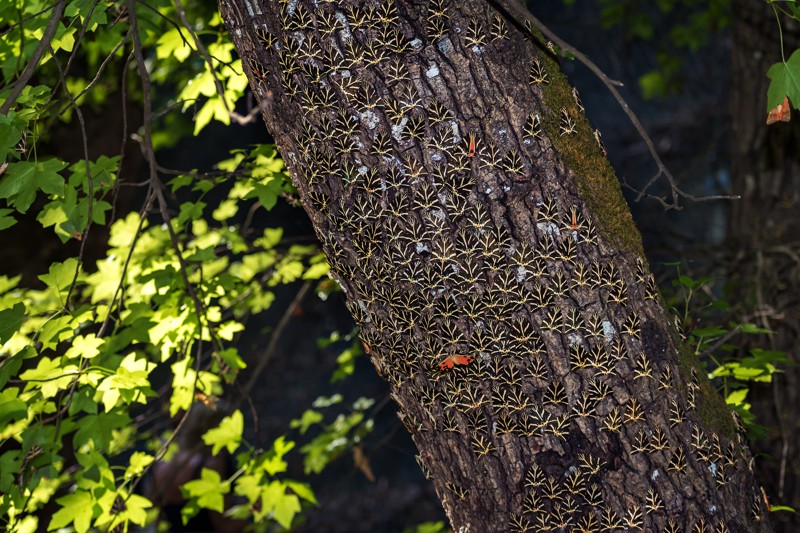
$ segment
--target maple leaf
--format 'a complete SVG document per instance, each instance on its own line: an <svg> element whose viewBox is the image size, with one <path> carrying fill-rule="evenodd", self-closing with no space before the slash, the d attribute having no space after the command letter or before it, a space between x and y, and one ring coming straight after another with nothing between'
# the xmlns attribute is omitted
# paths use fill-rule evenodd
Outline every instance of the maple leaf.
<svg viewBox="0 0 800 533"><path fill-rule="evenodd" d="M0 181L0 198L9 199L9 204L15 207L20 212L25 213L36 197L36 193L40 190L48 194L63 195L65 191L65 182L63 177L58 173L66 167L66 163L52 159L45 161L24 161L9 164Z"/></svg>
<svg viewBox="0 0 800 533"><path fill-rule="evenodd" d="M771 66L767 73L768 78L771 80L767 95L767 112L774 109L783 102L784 98L788 97L796 110L800 104L800 49L797 49L790 57L788 61L777 63Z"/></svg>

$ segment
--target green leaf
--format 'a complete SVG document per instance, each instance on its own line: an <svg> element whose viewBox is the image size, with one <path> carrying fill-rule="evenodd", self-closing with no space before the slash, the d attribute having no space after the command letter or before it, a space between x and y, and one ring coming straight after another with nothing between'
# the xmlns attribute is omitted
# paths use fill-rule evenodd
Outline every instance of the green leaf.
<svg viewBox="0 0 800 533"><path fill-rule="evenodd" d="M22 400L17 397L19 393L19 389L15 387L11 387L0 392L0 425L4 425L11 419L24 417L27 413L27 404Z"/></svg>
<svg viewBox="0 0 800 533"><path fill-rule="evenodd" d="M224 495L229 492L229 485L227 482L223 483L220 475L217 471L202 467L201 478L187 482L180 488L185 497L195 500L198 506L222 513L224 510Z"/></svg>
<svg viewBox="0 0 800 533"><path fill-rule="evenodd" d="M234 453L239 446L241 441L243 429L243 416L240 410L236 410L229 416L223 418L218 427L209 430L202 436L203 442L207 445L212 446L212 454L217 455L223 447L230 453Z"/></svg>
<svg viewBox="0 0 800 533"><path fill-rule="evenodd" d="M72 345L63 356L69 359L70 358L78 358L82 357L87 359L91 359L97 356L100 352L100 347L106 342L101 338L97 338L93 332L85 336L78 336L73 339Z"/></svg>
<svg viewBox="0 0 800 533"><path fill-rule="evenodd" d="M310 486L307 484L289 480L285 483L291 490L301 498L316 505L319 504L318 503Z"/></svg>
<svg viewBox="0 0 800 533"><path fill-rule="evenodd" d="M75 276L76 270L78 266L78 260L75 258L70 258L61 263L57 262L52 263L47 274L39 276L40 280L57 292L61 292L70 286Z"/></svg>
<svg viewBox="0 0 800 533"><path fill-rule="evenodd" d="M0 231L8 228L13 226L18 222L9 214L14 211L10 209L0 209Z"/></svg>
<svg viewBox="0 0 800 533"><path fill-rule="evenodd" d="M127 426L131 421L126 413L102 413L94 415L88 415L81 419L79 423L79 428L74 437L75 447L78 448L92 441L95 450L102 452L108 451L114 430Z"/></svg>
<svg viewBox="0 0 800 533"><path fill-rule="evenodd" d="M155 49L157 59L173 58L180 62L184 62L191 54L193 50L189 43L190 39L188 32L185 33L177 28L171 28L169 31L163 32L161 36L158 40Z"/></svg>
<svg viewBox="0 0 800 533"><path fill-rule="evenodd" d="M9 200L9 204L13 206L21 213L25 213L33 202L39 189L47 194L63 195L65 191L65 185L64 178L58 173L68 165L64 162L54 159L44 161L26 161L10 163L0 179L0 198L5 198Z"/></svg>
<svg viewBox="0 0 800 533"><path fill-rule="evenodd" d="M99 511L96 507L91 493L83 490L77 490L76 492L69 494L57 499L56 502L61 505L60 509L54 513L48 527L48 531L63 528L74 522L75 531L88 531L92 519L95 515L95 511Z"/></svg>
<svg viewBox="0 0 800 533"><path fill-rule="evenodd" d="M151 455L147 453L139 451L133 453L128 461L128 466L125 472L124 478L129 479L140 476L144 473L145 468L152 464L155 458Z"/></svg>
<svg viewBox="0 0 800 533"><path fill-rule="evenodd" d="M303 274L302 279L306 280L313 279L318 279L326 275L330 270L330 266L326 261L322 261L311 265Z"/></svg>
<svg viewBox="0 0 800 533"><path fill-rule="evenodd" d="M182 225L191 220L196 220L202 218L203 214L203 209L208 205L204 202L186 202L181 204L178 219L178 223Z"/></svg>
<svg viewBox="0 0 800 533"><path fill-rule="evenodd" d="M66 366L62 366L60 359L52 360L47 357L41 357L36 368L27 370L18 377L23 380L33 382L27 386L35 386L40 388L43 396L47 398L53 397L77 377L77 367L73 365Z"/></svg>
<svg viewBox="0 0 800 533"><path fill-rule="evenodd" d="M294 517L301 509L299 498L293 494L283 494L274 504L273 515L276 521L286 529L290 528Z"/></svg>
<svg viewBox="0 0 800 533"><path fill-rule="evenodd" d="M285 472L288 466L286 462L283 458L295 445L293 441L288 441L282 436L274 441L272 449L268 453L263 456L263 460L261 466L266 473L272 476L278 473Z"/></svg>
<svg viewBox="0 0 800 533"><path fill-rule="evenodd" d="M263 486L261 479L261 475L250 474L238 477L235 483L235 493L246 497L249 503L253 503L258 499L262 492Z"/></svg>
<svg viewBox="0 0 800 533"><path fill-rule="evenodd" d="M788 97L795 109L800 108L800 49L793 52L788 61L777 63L771 66L767 73L767 77L771 80L767 95L767 113L783 102L784 97Z"/></svg>
<svg viewBox="0 0 800 533"><path fill-rule="evenodd" d="M729 394L726 399L726 403L729 405L739 405L743 404L748 393L750 389L744 388L733 391Z"/></svg>
<svg viewBox="0 0 800 533"><path fill-rule="evenodd" d="M6 160L8 152L12 150L19 142L22 138L22 131L25 127L25 122L16 118L15 114L12 110L8 115L0 115L0 160Z"/></svg>
<svg viewBox="0 0 800 533"><path fill-rule="evenodd" d="M238 211L238 202L232 199L228 199L221 202L217 208L212 212L212 219L222 222L235 216Z"/></svg>
<svg viewBox="0 0 800 533"><path fill-rule="evenodd" d="M299 419L292 420L290 423L290 427L300 429L300 433L303 434L313 425L322 422L324 418L320 412L309 409L304 412Z"/></svg>
<svg viewBox="0 0 800 533"><path fill-rule="evenodd" d="M24 322L26 309L25 305L21 302L17 302L12 308L0 311L0 345L1 345L8 341Z"/></svg>

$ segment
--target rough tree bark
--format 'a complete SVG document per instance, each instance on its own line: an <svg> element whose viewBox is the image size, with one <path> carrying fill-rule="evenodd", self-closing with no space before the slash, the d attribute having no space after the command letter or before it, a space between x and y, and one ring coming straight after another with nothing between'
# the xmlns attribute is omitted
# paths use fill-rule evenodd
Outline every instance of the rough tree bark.
<svg viewBox="0 0 800 533"><path fill-rule="evenodd" d="M753 316L759 324L776 332L767 339L761 339L754 345L787 352L795 363L800 363L798 344L800 337L800 218L797 214L800 210L800 123L795 115L790 123L780 123L767 127L764 121L769 80L763 73L781 57L775 14L768 4L735 0L732 7L733 17L732 80L733 95L731 106L733 123L732 174L733 190L742 195L742 199L732 204L728 248L736 254L727 264L741 284L734 288L732 301L737 302L745 315ZM751 399L758 422L772 429L764 440L754 443L755 451L763 457L757 464L768 494L780 503L800 509L800 365L784 367L784 374L776 375L771 390L756 390ZM783 39L787 56L800 46L800 27L790 23L783 26ZM796 531L800 526L800 517L791 513L781 513L774 519L788 531Z"/></svg>
<svg viewBox="0 0 800 533"><path fill-rule="evenodd" d="M450 520L456 531L612 531L620 529L656 531L770 531L765 506L734 419L675 335L642 255L641 243L614 175L547 45L483 0L307 2L300 1L220 0L222 13L263 109L265 119L322 242L375 367L386 378Z"/></svg>

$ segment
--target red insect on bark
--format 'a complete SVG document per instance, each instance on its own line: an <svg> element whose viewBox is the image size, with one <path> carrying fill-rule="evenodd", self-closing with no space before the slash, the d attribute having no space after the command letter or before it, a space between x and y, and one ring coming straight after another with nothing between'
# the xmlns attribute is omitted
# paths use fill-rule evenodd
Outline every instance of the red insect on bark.
<svg viewBox="0 0 800 533"><path fill-rule="evenodd" d="M439 370L443 371L454 368L455 365L466 365L471 363L474 361L474 357L470 356L458 355L450 355L442 361L439 365Z"/></svg>
<svg viewBox="0 0 800 533"><path fill-rule="evenodd" d="M475 135L474 133L470 133L469 138L469 145L468 150L467 157L471 157L470 158L475 156L476 148L476 140Z"/></svg>
<svg viewBox="0 0 800 533"><path fill-rule="evenodd" d="M571 230L576 231L579 229L577 218L577 213L576 208L574 205L571 209L571 224L570 226Z"/></svg>

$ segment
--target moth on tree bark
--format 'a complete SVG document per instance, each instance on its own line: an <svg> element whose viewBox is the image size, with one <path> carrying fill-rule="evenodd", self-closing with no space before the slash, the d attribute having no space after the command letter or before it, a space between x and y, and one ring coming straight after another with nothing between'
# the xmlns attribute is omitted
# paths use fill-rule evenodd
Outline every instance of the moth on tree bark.
<svg viewBox="0 0 800 533"><path fill-rule="evenodd" d="M220 0L221 10L270 129L324 248L376 369L386 379L455 531L462 531L770 531L766 507L736 420L673 332L641 250L641 242L615 178L572 91L547 45L485 0L387 0L379 2Z"/></svg>

